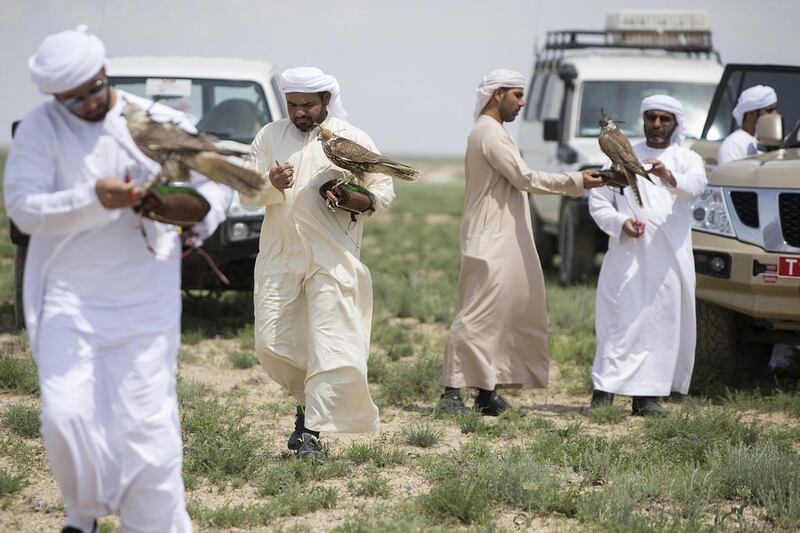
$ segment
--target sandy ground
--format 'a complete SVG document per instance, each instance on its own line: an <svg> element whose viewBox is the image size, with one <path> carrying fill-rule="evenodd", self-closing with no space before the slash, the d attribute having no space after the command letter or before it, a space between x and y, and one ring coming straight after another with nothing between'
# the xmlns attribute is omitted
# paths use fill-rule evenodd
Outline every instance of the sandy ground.
<svg viewBox="0 0 800 533"><path fill-rule="evenodd" d="M220 393L234 394L250 408L249 420L263 433L270 449L276 454L284 449L286 437L293 427L293 404L274 383L269 380L258 365L246 370L233 369L224 354L238 348L238 340L205 340L195 346L184 346L192 361L180 363L180 374L183 379L201 382L210 386ZM58 490L45 464L41 441L30 439L38 453L29 485L0 512L0 528L4 531L56 531L61 525L63 512ZM559 378L559 368L553 364L551 371L551 386L549 390L523 391L509 394L508 399L523 412L550 420L560 428L579 421L586 432L612 437L630 432L641 426L643 419L629 417L617 425L593 425L585 415L588 398L567 394ZM382 426L379 435L326 435L325 439L332 452L342 451L353 441L383 440L393 448L402 450L412 458L429 453L443 453L457 448L465 438L453 420L427 420L444 434L441 442L432 448L423 450L405 445L400 436L401 428L423 419L424 415L418 411L387 408L382 411ZM278 519L272 526L252 531L265 531L280 527L303 525L315 530L329 530L360 511L364 505L379 504L380 500L353 497L347 489L347 479L333 479L320 484L339 488L339 500L336 509L319 511L301 516ZM392 489L391 503L425 493L429 487L420 473L404 465L380 470L381 476L388 478ZM213 506L227 504L251 504L260 502L258 495L249 487L221 492L205 482L187 494L187 499ZM567 525L559 518L538 519L532 520L518 513L498 516L497 525L511 529L528 528L540 531L555 531ZM780 413L767 413L745 412L744 417L775 427L798 426L798 421ZM0 410L4 410L9 404L22 402L37 404L33 397L0 392ZM363 474L365 467L358 466L353 468L354 476ZM195 525L198 531L219 530ZM0 467L10 466L8 460L3 458ZM118 526L116 518L103 521ZM678 405L670 403L669 409L679 409Z"/></svg>

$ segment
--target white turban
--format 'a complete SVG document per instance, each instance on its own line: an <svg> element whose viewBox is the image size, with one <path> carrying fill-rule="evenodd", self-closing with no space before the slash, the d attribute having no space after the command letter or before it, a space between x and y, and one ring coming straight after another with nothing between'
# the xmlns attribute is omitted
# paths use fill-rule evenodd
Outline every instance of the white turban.
<svg viewBox="0 0 800 533"><path fill-rule="evenodd" d="M745 113L769 107L777 104L777 95L773 88L761 85L757 85L747 89L742 92L732 113L738 125L741 127L743 119Z"/></svg>
<svg viewBox="0 0 800 533"><path fill-rule="evenodd" d="M670 140L672 144L682 144L686 136L686 129L684 112L684 108L681 102L675 98L667 95L653 95L642 100L640 110L640 115L650 110L657 110L667 112L673 114L677 123Z"/></svg>
<svg viewBox="0 0 800 533"><path fill-rule="evenodd" d="M339 83L335 77L331 75L327 75L319 69L315 67L298 67L285 70L280 74L280 90L284 93L296 92L303 93L310 93L329 92L331 96L327 109L329 114L339 119L346 120L348 116L342 105Z"/></svg>
<svg viewBox="0 0 800 533"><path fill-rule="evenodd" d="M484 77L476 90L477 96L476 107L474 113L474 119L478 119L483 109L487 104L496 90L502 88L524 88L526 84L525 78L518 72L506 69L496 69Z"/></svg>
<svg viewBox="0 0 800 533"><path fill-rule="evenodd" d="M43 94L54 94L69 91L92 79L104 66L106 58L105 46L98 37L88 34L86 25L79 25L76 30L68 30L46 37L40 46L36 54L29 58L28 65L34 81Z"/></svg>

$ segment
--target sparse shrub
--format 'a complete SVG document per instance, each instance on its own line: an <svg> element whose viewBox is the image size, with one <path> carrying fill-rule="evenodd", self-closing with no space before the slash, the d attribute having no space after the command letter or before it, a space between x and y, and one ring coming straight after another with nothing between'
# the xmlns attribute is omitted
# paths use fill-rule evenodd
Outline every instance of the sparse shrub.
<svg viewBox="0 0 800 533"><path fill-rule="evenodd" d="M18 493L22 490L27 482L27 477L23 474L19 474L15 475L8 472L4 469L0 467L0 501Z"/></svg>
<svg viewBox="0 0 800 533"><path fill-rule="evenodd" d="M380 377L383 393L389 405L405 406L420 402L428 403L435 400L441 387L442 359L434 356L424 355L413 361L400 361L390 365Z"/></svg>
<svg viewBox="0 0 800 533"><path fill-rule="evenodd" d="M726 411L708 408L686 410L681 414L665 417L650 417L645 420L644 429L644 440L652 445L651 454L657 454L668 460L701 464L705 462L708 450L727 442L731 444L754 444L759 438L758 429L754 423L746 424Z"/></svg>
<svg viewBox="0 0 800 533"><path fill-rule="evenodd" d="M197 328L193 328L182 332L181 339L181 343L193 346L198 344L205 339L208 335L204 330Z"/></svg>
<svg viewBox="0 0 800 533"><path fill-rule="evenodd" d="M442 433L429 425L431 424L418 424L403 428L401 432L405 442L410 445L425 448L432 447L439 443L442 437Z"/></svg>
<svg viewBox="0 0 800 533"><path fill-rule="evenodd" d="M376 471L370 471L364 479L349 481L348 488L354 496L367 497L388 498L391 493L391 487L387 479L383 478Z"/></svg>
<svg viewBox="0 0 800 533"><path fill-rule="evenodd" d="M370 462L376 466L381 467L405 463L407 458L406 454L400 450L394 449L387 449L386 442L373 442L369 443L359 442L353 442L344 452L345 457L357 464L361 464Z"/></svg>
<svg viewBox="0 0 800 533"><path fill-rule="evenodd" d="M15 404L8 407L2 415L2 422L3 426L18 436L26 438L34 438L39 436L39 431L40 425L38 408L22 404Z"/></svg>
<svg viewBox="0 0 800 533"><path fill-rule="evenodd" d="M234 368L239 369L249 369L258 364L258 360L253 354L246 352L238 351L236 352L232 352L228 354L228 359Z"/></svg>
<svg viewBox="0 0 800 533"><path fill-rule="evenodd" d="M605 405L590 409L587 416L591 422L598 424L618 424L627 418L628 414L626 410L620 406L610 405Z"/></svg>
<svg viewBox="0 0 800 533"><path fill-rule="evenodd" d="M17 357L4 354L0 354L0 390L6 390L22 392L33 394L38 394L39 390L38 376L36 368L32 359L28 357Z"/></svg>

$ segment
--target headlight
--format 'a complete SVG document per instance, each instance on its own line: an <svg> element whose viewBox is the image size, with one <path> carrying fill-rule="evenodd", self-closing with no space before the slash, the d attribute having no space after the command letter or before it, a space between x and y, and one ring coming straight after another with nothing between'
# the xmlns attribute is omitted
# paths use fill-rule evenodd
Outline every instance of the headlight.
<svg viewBox="0 0 800 533"><path fill-rule="evenodd" d="M721 187L707 186L703 193L694 201L691 207L692 225L693 229L726 236L735 237L735 233L732 226L728 210L726 205L723 191Z"/></svg>

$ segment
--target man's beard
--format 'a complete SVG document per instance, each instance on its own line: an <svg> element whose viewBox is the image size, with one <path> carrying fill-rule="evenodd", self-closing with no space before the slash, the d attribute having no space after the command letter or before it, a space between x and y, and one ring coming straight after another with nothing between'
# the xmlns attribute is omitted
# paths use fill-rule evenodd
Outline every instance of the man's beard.
<svg viewBox="0 0 800 533"><path fill-rule="evenodd" d="M316 120L309 117L305 117L302 119L297 119L299 120L292 119L292 123L297 127L297 129L305 133L306 132L310 131L314 128L314 124Z"/></svg>
<svg viewBox="0 0 800 533"><path fill-rule="evenodd" d="M93 115L80 116L80 118L89 122L99 122L103 121L110 110L110 102L106 102L102 107L98 108L98 109Z"/></svg>
<svg viewBox="0 0 800 533"><path fill-rule="evenodd" d="M674 132L674 129L664 133L657 133L645 132L646 141L650 144L663 144L669 142Z"/></svg>

